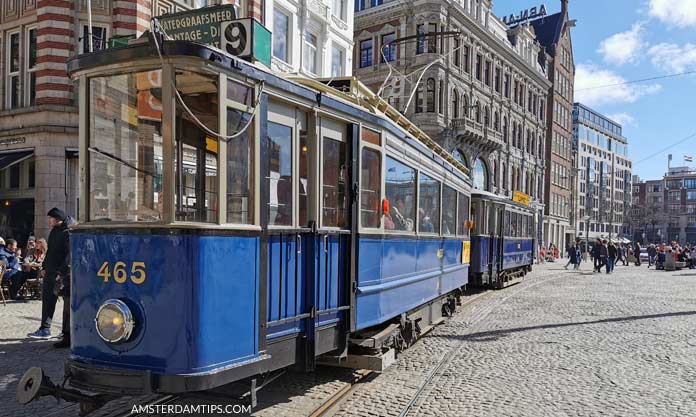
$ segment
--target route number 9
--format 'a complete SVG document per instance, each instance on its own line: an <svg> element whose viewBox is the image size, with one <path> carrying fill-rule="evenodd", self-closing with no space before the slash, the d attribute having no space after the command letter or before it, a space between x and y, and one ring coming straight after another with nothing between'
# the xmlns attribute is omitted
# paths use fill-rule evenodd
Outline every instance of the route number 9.
<svg viewBox="0 0 696 417"><path fill-rule="evenodd" d="M136 261L132 262L130 270L130 275L129 277L125 262L119 261L115 262L112 270L108 261L104 261L96 275L102 278L104 283L108 282L112 275L115 282L121 284L125 283L128 278L135 284L141 284L145 281L146 277L145 263L141 261Z"/></svg>

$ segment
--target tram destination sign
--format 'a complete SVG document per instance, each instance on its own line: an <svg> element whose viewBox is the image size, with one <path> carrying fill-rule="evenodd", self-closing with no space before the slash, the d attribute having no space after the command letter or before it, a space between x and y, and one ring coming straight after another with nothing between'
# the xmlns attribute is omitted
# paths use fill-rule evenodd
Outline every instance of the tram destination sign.
<svg viewBox="0 0 696 417"><path fill-rule="evenodd" d="M221 25L226 22L232 21L236 19L236 12L233 5L223 5L219 6L207 7L195 10L163 15L157 18L163 31L172 39L190 41L220 47L221 31Z"/></svg>
<svg viewBox="0 0 696 417"><path fill-rule="evenodd" d="M501 19L506 25L510 26L540 17L547 16L547 11L545 5L542 3L540 7L532 7L532 8L520 11L519 15L510 14L509 16L505 16Z"/></svg>

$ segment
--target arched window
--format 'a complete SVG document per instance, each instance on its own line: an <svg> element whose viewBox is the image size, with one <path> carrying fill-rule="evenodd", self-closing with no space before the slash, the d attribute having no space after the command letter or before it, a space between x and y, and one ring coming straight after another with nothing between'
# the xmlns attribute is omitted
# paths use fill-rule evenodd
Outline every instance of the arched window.
<svg viewBox="0 0 696 417"><path fill-rule="evenodd" d="M458 161L467 167L469 167L469 164L468 164L464 155L459 149L455 148L456 149L453 149L451 153L454 159Z"/></svg>
<svg viewBox="0 0 696 417"><path fill-rule="evenodd" d="M529 129L527 129L526 132L525 151L529 153L533 153L533 151L531 148L531 133Z"/></svg>
<svg viewBox="0 0 696 417"><path fill-rule="evenodd" d="M499 181L498 182L499 169L499 165L497 161L495 161L494 164L494 173L492 178L493 186L497 186Z"/></svg>
<svg viewBox="0 0 696 417"><path fill-rule="evenodd" d="M462 117L467 118L469 117L469 108L468 99L466 95L466 93L465 93L463 94L462 95Z"/></svg>
<svg viewBox="0 0 696 417"><path fill-rule="evenodd" d="M435 112L435 92L436 84L434 78L427 79L426 98L426 112Z"/></svg>
<svg viewBox="0 0 696 417"><path fill-rule="evenodd" d="M539 135L538 142L538 155L539 157L543 157L544 153L543 152L543 142L542 135Z"/></svg>
<svg viewBox="0 0 696 417"><path fill-rule="evenodd" d="M454 89L452 93L452 99L453 107L452 118L455 119L459 117L459 95L456 89Z"/></svg>
<svg viewBox="0 0 696 417"><path fill-rule="evenodd" d="M474 104L475 106L474 110L475 112L475 120L477 123L481 123L481 109L480 102L478 102Z"/></svg>
<svg viewBox="0 0 696 417"><path fill-rule="evenodd" d="M415 113L422 113L423 111L423 90L422 86L419 86L416 91L415 98Z"/></svg>
<svg viewBox="0 0 696 417"><path fill-rule="evenodd" d="M490 125L490 110L488 106L485 106L484 115L484 125L487 127L491 126Z"/></svg>
<svg viewBox="0 0 696 417"><path fill-rule="evenodd" d="M488 191L488 171L484 161L479 157L475 162L471 172L472 180L474 188L482 190Z"/></svg>
<svg viewBox="0 0 696 417"><path fill-rule="evenodd" d="M531 144L530 153L533 155L537 154L536 153L536 138L533 134L531 140Z"/></svg>
<svg viewBox="0 0 696 417"><path fill-rule="evenodd" d="M444 112L444 90L445 92L444 86L444 82L441 80L439 80L438 91L438 113L443 114Z"/></svg>
<svg viewBox="0 0 696 417"><path fill-rule="evenodd" d="M513 121L512 126L512 141L511 145L514 147L516 146L517 128L517 123Z"/></svg>
<svg viewBox="0 0 696 417"><path fill-rule="evenodd" d="M521 124L518 128L517 147L520 149L522 149L523 143L523 129Z"/></svg>
<svg viewBox="0 0 696 417"><path fill-rule="evenodd" d="M502 174L501 181L500 185L501 189L506 190L508 189L507 182L507 168L505 163L504 162L500 165L502 165L502 170L501 168Z"/></svg>
<svg viewBox="0 0 696 417"><path fill-rule="evenodd" d="M495 131L500 131L500 124L499 115L497 111L495 113L494 111L494 116L493 121L494 125L493 126Z"/></svg>

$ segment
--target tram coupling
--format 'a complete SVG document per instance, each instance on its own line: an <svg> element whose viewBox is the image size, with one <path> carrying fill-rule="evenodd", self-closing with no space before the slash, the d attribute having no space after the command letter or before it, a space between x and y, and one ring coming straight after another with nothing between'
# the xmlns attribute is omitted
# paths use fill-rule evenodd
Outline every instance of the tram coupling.
<svg viewBox="0 0 696 417"><path fill-rule="evenodd" d="M59 385L53 383L40 367L31 367L22 377L17 387L16 398L19 403L26 404L45 396L53 396L59 403L61 399L68 402L80 403L80 416L84 416L100 408L115 397L105 394L96 394L92 395L84 393L78 390L64 387L65 384Z"/></svg>

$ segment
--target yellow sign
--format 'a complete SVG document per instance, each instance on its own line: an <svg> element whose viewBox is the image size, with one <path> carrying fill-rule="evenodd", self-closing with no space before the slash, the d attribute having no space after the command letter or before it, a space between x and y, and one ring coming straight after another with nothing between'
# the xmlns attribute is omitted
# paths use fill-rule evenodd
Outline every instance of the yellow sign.
<svg viewBox="0 0 696 417"><path fill-rule="evenodd" d="M515 191L513 195L513 201L514 201L523 205L528 206L530 201L530 196L526 194L519 191Z"/></svg>
<svg viewBox="0 0 696 417"><path fill-rule="evenodd" d="M462 264L466 264L470 263L471 242L469 241L463 241L462 252Z"/></svg>

